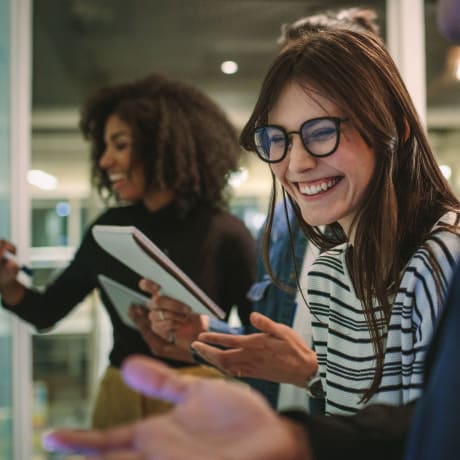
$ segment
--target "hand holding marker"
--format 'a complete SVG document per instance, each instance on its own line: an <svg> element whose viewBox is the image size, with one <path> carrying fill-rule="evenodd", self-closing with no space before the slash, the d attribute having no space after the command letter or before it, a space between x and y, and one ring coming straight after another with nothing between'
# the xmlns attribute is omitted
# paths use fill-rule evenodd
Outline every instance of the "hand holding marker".
<svg viewBox="0 0 460 460"><path fill-rule="evenodd" d="M19 270L25 273L26 275L31 276L33 275L33 272L31 268L25 265L20 265L17 260L16 256L12 253L8 251L4 251L3 258L7 260L10 260L14 262L19 266Z"/></svg>

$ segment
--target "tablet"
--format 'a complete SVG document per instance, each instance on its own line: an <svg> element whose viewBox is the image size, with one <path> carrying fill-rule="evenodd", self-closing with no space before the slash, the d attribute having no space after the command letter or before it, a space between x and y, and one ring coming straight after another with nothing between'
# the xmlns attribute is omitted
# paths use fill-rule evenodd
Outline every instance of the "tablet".
<svg viewBox="0 0 460 460"><path fill-rule="evenodd" d="M141 294L106 276L102 274L98 274L98 279L103 289L109 298L124 324L132 328L137 328L135 324L129 316L129 309L131 305L143 306L147 309L146 304L150 297Z"/></svg>
<svg viewBox="0 0 460 460"><path fill-rule="evenodd" d="M161 286L161 295L172 297L190 307L195 313L209 315L221 319L225 319L225 312L196 285L186 274L137 228L132 226L115 226L97 225L92 228L92 233L96 241L102 248L142 277L152 280Z"/></svg>

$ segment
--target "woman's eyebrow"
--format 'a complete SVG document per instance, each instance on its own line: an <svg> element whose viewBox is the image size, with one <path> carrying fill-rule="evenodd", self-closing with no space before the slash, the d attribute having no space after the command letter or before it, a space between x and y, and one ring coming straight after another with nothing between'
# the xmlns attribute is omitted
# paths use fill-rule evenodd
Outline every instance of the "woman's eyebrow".
<svg viewBox="0 0 460 460"><path fill-rule="evenodd" d="M109 138L110 141L115 141L119 139L119 138L124 136L131 137L129 133L126 131L119 131L110 135Z"/></svg>

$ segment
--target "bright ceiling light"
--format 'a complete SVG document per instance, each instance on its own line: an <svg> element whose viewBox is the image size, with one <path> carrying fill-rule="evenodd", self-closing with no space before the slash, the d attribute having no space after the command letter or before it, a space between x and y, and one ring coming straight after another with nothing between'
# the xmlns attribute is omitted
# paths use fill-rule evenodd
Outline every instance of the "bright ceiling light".
<svg viewBox="0 0 460 460"><path fill-rule="evenodd" d="M440 165L440 169L444 177L448 180L449 180L452 174L452 170L450 166L446 165Z"/></svg>
<svg viewBox="0 0 460 460"><path fill-rule="evenodd" d="M221 67L221 71L225 74L235 74L238 70L238 64L234 61L229 60L227 61L222 62Z"/></svg>
<svg viewBox="0 0 460 460"><path fill-rule="evenodd" d="M27 177L28 183L37 187L44 190L52 190L56 189L58 182L57 178L43 171L39 170L28 170Z"/></svg>

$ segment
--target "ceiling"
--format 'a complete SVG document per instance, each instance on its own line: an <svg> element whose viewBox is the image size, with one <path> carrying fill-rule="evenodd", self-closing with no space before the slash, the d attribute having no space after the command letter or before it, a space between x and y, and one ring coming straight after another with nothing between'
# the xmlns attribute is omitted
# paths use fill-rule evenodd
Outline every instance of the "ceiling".
<svg viewBox="0 0 460 460"><path fill-rule="evenodd" d="M257 86L274 54L281 24L322 9L356 5L356 1L272 0L38 0L34 4L33 59L33 100L35 106L78 106L89 91L109 83L140 77L151 71L163 73L191 82L212 93L227 94L242 93L242 99L249 95L249 106L254 98L252 87ZM220 73L220 63L227 59L236 60L241 68L237 74L230 76ZM376 7L382 24L384 23L384 0L362 2Z"/></svg>
<svg viewBox="0 0 460 460"><path fill-rule="evenodd" d="M242 126L251 110L263 75L274 55L281 24L325 9L353 6L370 6L377 10L381 30L385 31L385 0L362 1L263 0L35 0L33 7L33 79L32 83L33 111L32 167L42 169L58 177L60 186L56 192L41 192L35 188L31 189L34 196L84 197L89 195L88 162L88 150L78 131L78 108L89 92L103 85L141 77L150 72L163 73L199 86L218 102L228 113L237 126ZM430 93L430 103L443 106L458 96L460 105L460 92L457 82L445 83L438 72L444 65L447 43L436 32L433 19L427 26L427 75ZM240 70L234 75L225 75L219 69L223 60L235 60ZM427 16L434 16L433 1L427 1ZM257 178L261 168L250 175Z"/></svg>

